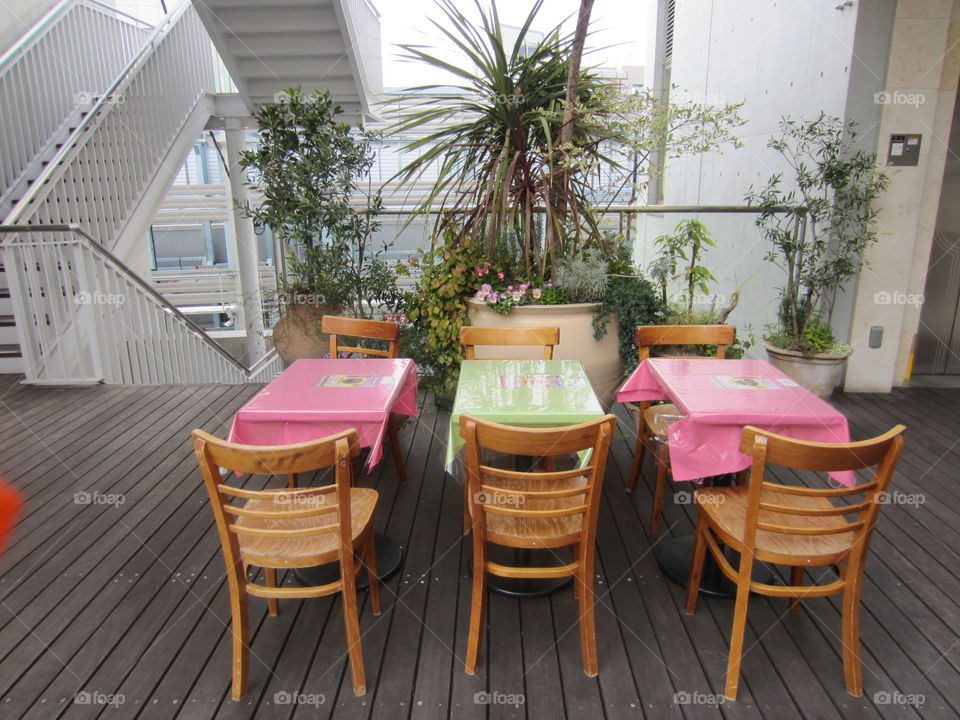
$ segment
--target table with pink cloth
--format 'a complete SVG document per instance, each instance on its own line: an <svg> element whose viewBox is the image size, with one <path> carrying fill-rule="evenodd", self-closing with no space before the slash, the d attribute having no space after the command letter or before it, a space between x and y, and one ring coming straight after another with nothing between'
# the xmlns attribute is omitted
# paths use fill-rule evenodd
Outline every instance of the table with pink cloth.
<svg viewBox="0 0 960 720"><path fill-rule="evenodd" d="M356 358L352 359L301 359L296 361L241 408L235 415L228 439L233 442L255 445L274 445L295 443L318 439L351 428L358 430L361 447L371 447L367 465L368 470L378 463L382 455L382 446L390 413L418 416L416 400L417 386L415 364L409 359Z"/></svg>
<svg viewBox="0 0 960 720"><path fill-rule="evenodd" d="M801 440L821 442L849 442L847 418L829 404L798 385L785 374L765 361L749 359L651 358L641 363L617 393L618 402L667 400L676 405L682 418L671 423L668 431L670 460L674 481L686 481L741 471L751 465L751 458L739 451L742 428L749 425ZM853 472L831 473L832 480L851 487L855 482Z"/></svg>

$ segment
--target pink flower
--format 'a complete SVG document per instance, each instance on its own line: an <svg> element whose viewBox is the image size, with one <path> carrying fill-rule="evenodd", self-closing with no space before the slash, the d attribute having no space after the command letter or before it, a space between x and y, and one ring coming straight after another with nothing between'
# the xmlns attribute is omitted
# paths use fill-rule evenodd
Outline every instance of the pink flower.
<svg viewBox="0 0 960 720"><path fill-rule="evenodd" d="M540 298L542 294L542 290L539 288L534 288L532 291L532 295L534 299L540 299Z"/></svg>
<svg viewBox="0 0 960 720"><path fill-rule="evenodd" d="M508 285L508 286L507 290L512 292L514 289L513 285Z"/></svg>
<svg viewBox="0 0 960 720"><path fill-rule="evenodd" d="M475 295L475 299L480 301L484 300L488 293L483 290L479 290Z"/></svg>
<svg viewBox="0 0 960 720"><path fill-rule="evenodd" d="M503 272L498 272L497 275L500 280L503 280L505 276Z"/></svg>
<svg viewBox="0 0 960 720"><path fill-rule="evenodd" d="M492 292L492 286L486 283L481 286L481 290L485 292L485 293L489 293Z"/></svg>
<svg viewBox="0 0 960 720"><path fill-rule="evenodd" d="M483 274L483 270L480 268L476 268L476 273L478 276L482 276Z"/></svg>
<svg viewBox="0 0 960 720"><path fill-rule="evenodd" d="M494 304L496 304L499 300L499 294L495 292L491 292L487 297L488 302Z"/></svg>
<svg viewBox="0 0 960 720"><path fill-rule="evenodd" d="M519 291L515 290L512 294L512 299L513 297L514 302L520 302L520 301L522 297L522 293Z"/></svg>

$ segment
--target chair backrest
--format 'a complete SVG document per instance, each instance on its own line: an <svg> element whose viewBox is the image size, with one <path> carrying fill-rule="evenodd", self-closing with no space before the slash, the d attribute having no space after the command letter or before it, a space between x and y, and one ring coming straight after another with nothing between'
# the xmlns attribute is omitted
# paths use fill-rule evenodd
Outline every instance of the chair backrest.
<svg viewBox="0 0 960 720"><path fill-rule="evenodd" d="M616 427L616 418L612 414L587 423L555 428L525 428L491 422L464 414L459 421L460 433L466 442L466 458L468 505L477 541L484 541L489 514L532 520L549 520L554 526L571 528L569 536L561 538L557 546L581 542L591 548L595 538L597 517L608 450ZM588 461L573 469L556 471L552 460L526 472L497 468L484 462L484 450L542 460L590 450ZM521 547L538 547L538 536L531 534L516 543Z"/></svg>
<svg viewBox="0 0 960 720"><path fill-rule="evenodd" d="M226 562L229 582L239 584L245 581L237 536L245 534L251 537L277 538L305 537L327 533L338 533L341 562L352 568L352 534L350 504L350 490L354 477L354 459L360 452L358 432L351 429L317 440L297 444L274 446L254 446L230 443L196 428L192 434L196 456L212 506ZM292 489L286 488L257 491L224 484L221 469L242 473L286 476L291 473L310 472L335 465L335 484L326 486ZM272 527L271 521L304 519L326 515L327 521L296 530ZM235 499L251 501L264 500L273 502L269 510L258 510L232 504ZM235 521L240 518L247 519L241 528Z"/></svg>
<svg viewBox="0 0 960 720"><path fill-rule="evenodd" d="M327 315L322 318L321 331L330 335L330 358L337 358L339 352L350 352L389 358L399 358L400 340L400 325L394 322L369 320ZM386 350L346 346L339 344L338 335L344 335L349 337L380 340L387 341L388 346Z"/></svg>
<svg viewBox="0 0 960 720"><path fill-rule="evenodd" d="M471 360L476 359L475 352L475 346L489 345L543 346L543 359L552 360L555 346L559 344L559 327L539 327L505 328L468 326L461 329L460 336L460 343L465 346L466 359ZM512 358L496 358L500 359L514 359Z"/></svg>
<svg viewBox="0 0 960 720"><path fill-rule="evenodd" d="M640 363L650 357L650 347L665 345L717 345L716 357L722 360L725 356L726 348L736 342L736 327L729 325L663 325L661 326L637 326L636 331L636 340Z"/></svg>
<svg viewBox="0 0 960 720"><path fill-rule="evenodd" d="M748 504L744 542L749 547L754 546L757 530L787 536L825 536L854 532L852 555L859 560L865 555L870 533L876 520L880 502L888 486L903 449L904 425L898 425L882 435L868 440L848 443L821 443L798 440L748 426L744 428L741 438L740 451L752 455ZM871 481L850 487L836 488L813 488L773 483L766 479L766 466L771 464L802 470L820 472L852 471L875 468ZM863 499L855 502L833 504L831 509L803 502L812 498L842 499L856 495L863 495ZM766 502L763 498L763 490L772 491L797 498L796 504ZM835 518L836 522L825 524L821 522L809 523L810 518ZM776 522L771 522L770 514L776 514Z"/></svg>

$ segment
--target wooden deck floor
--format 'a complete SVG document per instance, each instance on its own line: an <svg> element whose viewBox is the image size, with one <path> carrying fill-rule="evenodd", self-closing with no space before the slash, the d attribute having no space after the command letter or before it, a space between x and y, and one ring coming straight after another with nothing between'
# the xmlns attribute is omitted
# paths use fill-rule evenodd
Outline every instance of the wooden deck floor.
<svg viewBox="0 0 960 720"><path fill-rule="evenodd" d="M862 614L865 695L851 699L842 688L839 605L835 599L809 600L799 616L787 614L786 601L755 598L751 605L740 700L717 706L714 693L722 693L732 601L705 599L694 616L683 615L683 590L662 577L655 562L657 539L648 534L649 478L632 497L622 490L632 451L626 435L615 443L601 507L598 572L600 676L591 680L581 672L573 592L524 601L491 595L488 631L478 675L469 678L461 669L468 610L468 546L460 544L462 489L443 475L442 460L447 418L426 400L421 418L401 431L411 480L400 488L388 461L361 482L381 491L376 526L407 548L404 570L385 585L383 616L374 618L365 603L361 620L369 693L355 699L346 670L340 603L330 598L282 603L279 618L268 618L263 601L251 600L253 643L250 693L241 704L229 700L228 608L218 542L187 438L194 426L223 434L233 412L258 389L254 386L26 388L0 376L0 472L27 496L26 510L0 566L0 718L287 718L638 718L956 718L960 709L960 390L899 390L889 395L837 396L835 403L850 419L854 437L868 437L902 420L911 429L895 486L901 502L884 508L868 564ZM668 504L666 537L691 532L691 506Z"/></svg>

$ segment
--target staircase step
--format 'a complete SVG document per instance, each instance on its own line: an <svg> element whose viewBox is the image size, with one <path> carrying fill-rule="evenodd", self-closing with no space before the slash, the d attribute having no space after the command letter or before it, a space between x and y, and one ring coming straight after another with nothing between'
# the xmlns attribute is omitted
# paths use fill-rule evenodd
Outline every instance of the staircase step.
<svg viewBox="0 0 960 720"><path fill-rule="evenodd" d="M5 344L0 346L0 357L21 357L21 350L19 344Z"/></svg>
<svg viewBox="0 0 960 720"><path fill-rule="evenodd" d="M10 327L15 326L15 319L13 315L0 315L0 327Z"/></svg>

